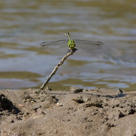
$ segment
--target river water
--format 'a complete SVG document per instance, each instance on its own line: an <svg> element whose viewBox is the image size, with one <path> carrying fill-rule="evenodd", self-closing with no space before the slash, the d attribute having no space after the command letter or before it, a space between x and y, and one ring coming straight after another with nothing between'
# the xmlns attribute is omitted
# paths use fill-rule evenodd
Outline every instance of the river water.
<svg viewBox="0 0 136 136"><path fill-rule="evenodd" d="M0 89L4 89L34 88L39 88L41 85L52 71L54 67L67 52L67 43L62 46L54 45L53 47L41 48L40 49L39 44L44 41L51 41L55 40L66 39L65 32L70 32L72 38L82 39L86 40L99 41L103 42L102 49L96 50L89 50L86 45L85 50L80 51L80 47L77 47L78 51L68 58L53 77L48 85L55 90L64 89L68 89L71 85L73 86L87 88L114 88L116 89L121 88L124 90L136 90L136 3L132 0L100 0L102 1L94 0L45 0L1 0L0 3Z"/></svg>

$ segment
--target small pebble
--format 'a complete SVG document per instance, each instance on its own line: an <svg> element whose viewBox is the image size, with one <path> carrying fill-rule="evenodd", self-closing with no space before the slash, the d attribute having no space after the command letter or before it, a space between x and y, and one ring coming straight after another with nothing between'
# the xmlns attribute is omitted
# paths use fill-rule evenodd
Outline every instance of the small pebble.
<svg viewBox="0 0 136 136"><path fill-rule="evenodd" d="M64 104L60 103L55 104L60 107L60 106L64 106L62 105Z"/></svg>

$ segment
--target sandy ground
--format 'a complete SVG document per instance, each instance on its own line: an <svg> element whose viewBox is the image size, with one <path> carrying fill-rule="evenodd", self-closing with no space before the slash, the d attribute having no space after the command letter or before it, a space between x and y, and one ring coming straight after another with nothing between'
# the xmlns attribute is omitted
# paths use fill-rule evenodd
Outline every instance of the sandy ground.
<svg viewBox="0 0 136 136"><path fill-rule="evenodd" d="M102 89L86 90L79 88L70 87L72 88L68 91L54 91L44 90L39 92L35 89L21 90L12 91L10 90L0 91L0 136L136 136L136 91L130 92L124 92L117 90Z"/></svg>

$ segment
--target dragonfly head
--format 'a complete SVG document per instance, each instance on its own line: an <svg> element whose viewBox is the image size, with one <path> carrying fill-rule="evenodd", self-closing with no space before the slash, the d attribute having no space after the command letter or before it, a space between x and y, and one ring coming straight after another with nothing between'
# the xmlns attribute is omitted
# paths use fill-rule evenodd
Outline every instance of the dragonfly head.
<svg viewBox="0 0 136 136"><path fill-rule="evenodd" d="M75 43L74 40L69 40L68 43L68 47L72 49L77 45Z"/></svg>

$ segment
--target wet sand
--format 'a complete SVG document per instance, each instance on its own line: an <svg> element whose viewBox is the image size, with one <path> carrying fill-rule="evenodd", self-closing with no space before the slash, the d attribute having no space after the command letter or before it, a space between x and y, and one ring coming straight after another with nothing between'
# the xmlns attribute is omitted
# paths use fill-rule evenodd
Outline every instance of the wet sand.
<svg viewBox="0 0 136 136"><path fill-rule="evenodd" d="M44 90L39 92L35 89L19 90L13 91L10 90L0 91L0 135L3 136L65 136L136 136L136 91L130 92L122 92L121 90L103 89L83 90L85 89L71 87L71 89L67 91L54 91Z"/></svg>

